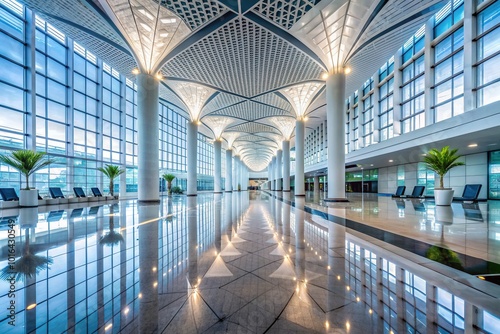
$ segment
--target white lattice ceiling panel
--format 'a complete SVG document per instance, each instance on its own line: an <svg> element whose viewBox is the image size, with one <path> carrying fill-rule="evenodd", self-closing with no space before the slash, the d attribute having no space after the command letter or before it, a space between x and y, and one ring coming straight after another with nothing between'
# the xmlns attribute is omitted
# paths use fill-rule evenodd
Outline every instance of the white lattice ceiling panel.
<svg viewBox="0 0 500 334"><path fill-rule="evenodd" d="M167 76L178 77L211 84L217 87L249 98L264 92L295 83L319 78L322 72L321 67L304 53L281 38L248 20L240 17L229 22L221 28L203 39L175 57L165 65L164 72Z"/></svg>
<svg viewBox="0 0 500 334"><path fill-rule="evenodd" d="M291 115L288 111L249 101L245 101L245 102L237 104L212 112L211 115L219 115L233 117L250 121L258 120L276 115Z"/></svg>
<svg viewBox="0 0 500 334"><path fill-rule="evenodd" d="M227 131L231 131L243 133L243 132L248 133L254 133L267 132L274 133L280 135L279 131L275 128L271 126L259 123L252 122L248 122L248 123L241 124L239 125L233 126L227 129Z"/></svg>
<svg viewBox="0 0 500 334"><path fill-rule="evenodd" d="M316 0L309 1L305 0L295 0L291 1L277 0L261 0L253 9L277 24L287 29L289 29L306 13L313 8L318 1Z"/></svg>
<svg viewBox="0 0 500 334"><path fill-rule="evenodd" d="M280 109L289 111L292 115L293 113L293 108L287 100L282 98L273 92L274 93L270 93L262 95L251 100L255 101L270 105Z"/></svg>
<svg viewBox="0 0 500 334"><path fill-rule="evenodd" d="M191 32L190 28L173 12L165 7L153 1L135 0L98 0L102 6L132 47L141 68L141 72L154 73L162 62L165 56L182 40Z"/></svg>
<svg viewBox="0 0 500 334"><path fill-rule="evenodd" d="M220 93L209 101L203 109L202 115L208 115L214 112L241 102L246 99L233 95L225 93Z"/></svg>
<svg viewBox="0 0 500 334"><path fill-rule="evenodd" d="M128 49L127 45L119 35L108 22L87 6L79 1L55 0L47 0L43 1L37 0L24 0L23 3L38 13L46 13L49 17L65 19L70 22L76 22L83 27L100 35L121 46L124 48Z"/></svg>
<svg viewBox="0 0 500 334"><path fill-rule="evenodd" d="M297 117L302 117L306 114L308 106L312 103L319 92L320 88L325 84L321 82L310 82L308 83L301 84L286 88L281 91L283 95L287 98L290 103L294 108L295 113Z"/></svg>
<svg viewBox="0 0 500 334"><path fill-rule="evenodd" d="M160 84L159 91L159 95L160 99L162 99L170 103L179 107L179 109L184 111L186 108L183 101L179 99L180 98L169 89L162 84ZM185 111L183 114L184 117L189 118L189 114Z"/></svg>
<svg viewBox="0 0 500 334"><path fill-rule="evenodd" d="M293 28L294 35L312 48L316 53L327 65L330 71L335 71L344 66L349 51L362 32L364 24L377 4L377 2L366 0L346 0L342 1L331 1L320 8L316 8L311 11L315 14L303 19L305 20Z"/></svg>
<svg viewBox="0 0 500 334"><path fill-rule="evenodd" d="M291 137L295 128L296 121L294 118L288 117L273 117L268 120L273 124L279 129L283 136L285 140L290 140Z"/></svg>
<svg viewBox="0 0 500 334"><path fill-rule="evenodd" d="M270 141L266 138L257 135L251 134L244 134L238 138L237 141L238 142L251 142L258 143Z"/></svg>
<svg viewBox="0 0 500 334"><path fill-rule="evenodd" d="M395 53L398 48L422 26L423 22L421 22L427 18L423 18L400 27L396 30L390 32L386 35L365 46L361 51L354 55L354 57L349 60L349 66L354 70L346 77L346 95L360 88L367 78L366 73L374 73Z"/></svg>
<svg viewBox="0 0 500 334"><path fill-rule="evenodd" d="M206 0L208 1L192 0L179 0L175 1L169 0L160 0L161 5L167 8L178 15L193 31L207 22L227 11L227 9L216 1Z"/></svg>
<svg viewBox="0 0 500 334"><path fill-rule="evenodd" d="M213 131L215 138L216 139L220 139L222 136L222 134L227 127L235 122L236 120L229 117L221 116L207 116L202 119L202 122L206 125Z"/></svg>
<svg viewBox="0 0 500 334"><path fill-rule="evenodd" d="M47 16L43 14L38 14L44 19L62 31L64 31L66 35L81 45L100 58L106 60L106 63L131 79L136 77L130 72L137 66L134 59L131 55L120 50L99 38L86 32L60 21Z"/></svg>
<svg viewBox="0 0 500 334"><path fill-rule="evenodd" d="M354 48L358 48L377 35L407 18L434 4L442 2L439 0L430 1L428 0L406 0L402 1L398 0L392 0L386 5L385 5L377 16L370 24L367 29L356 44ZM421 25L431 16L436 12L428 12L426 15L419 17L418 21ZM402 36L403 43L407 40L406 34ZM398 45L401 46L400 39L398 38ZM398 30L404 27L397 27Z"/></svg>
<svg viewBox="0 0 500 334"><path fill-rule="evenodd" d="M202 109L206 102L215 92L215 90L209 87L189 82L173 82L170 86L177 94L184 104L188 109L189 114L192 121L199 121Z"/></svg>

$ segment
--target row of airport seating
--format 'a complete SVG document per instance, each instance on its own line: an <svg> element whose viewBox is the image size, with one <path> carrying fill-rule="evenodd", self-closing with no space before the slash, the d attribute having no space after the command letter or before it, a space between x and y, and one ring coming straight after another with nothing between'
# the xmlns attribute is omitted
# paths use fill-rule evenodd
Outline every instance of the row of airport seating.
<svg viewBox="0 0 500 334"><path fill-rule="evenodd" d="M480 184L466 184L463 193L461 197L454 197L453 200L457 201L476 202L478 198L482 185ZM395 194L392 195L393 198L423 198L424 191L426 186L414 186L412 193L409 195L405 195L406 186L398 186Z"/></svg>
<svg viewBox="0 0 500 334"><path fill-rule="evenodd" d="M92 196L87 196L82 187L73 187L74 197L65 196L60 187L50 187L49 190L50 198L43 198L38 194L38 206L59 204L76 203L91 201L102 201L115 199L111 195L105 196L103 195L98 187L91 188ZM19 198L14 188L0 188L0 194L2 201L0 201L0 209L5 208L11 208L19 206Z"/></svg>

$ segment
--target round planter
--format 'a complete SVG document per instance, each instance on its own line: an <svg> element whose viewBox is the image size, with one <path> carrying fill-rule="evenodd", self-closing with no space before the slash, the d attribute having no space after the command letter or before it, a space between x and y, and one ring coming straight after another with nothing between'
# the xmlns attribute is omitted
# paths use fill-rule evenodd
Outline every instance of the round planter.
<svg viewBox="0 0 500 334"><path fill-rule="evenodd" d="M31 189L27 190L23 188L20 192L19 205L22 207L37 207L38 205L38 191L35 189Z"/></svg>
<svg viewBox="0 0 500 334"><path fill-rule="evenodd" d="M442 206L450 206L453 199L454 190L452 189L435 189L434 191L435 205Z"/></svg>

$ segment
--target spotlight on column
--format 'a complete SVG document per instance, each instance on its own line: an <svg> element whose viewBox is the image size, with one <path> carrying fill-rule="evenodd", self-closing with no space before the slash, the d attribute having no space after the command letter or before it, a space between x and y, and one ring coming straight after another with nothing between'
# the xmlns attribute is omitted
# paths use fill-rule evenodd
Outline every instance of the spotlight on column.
<svg viewBox="0 0 500 334"><path fill-rule="evenodd" d="M321 79L326 80L327 79L329 75L328 72L323 72L321 76Z"/></svg>
<svg viewBox="0 0 500 334"><path fill-rule="evenodd" d="M134 68L132 71L132 74L137 75L140 73L139 69L138 68Z"/></svg>
<svg viewBox="0 0 500 334"><path fill-rule="evenodd" d="M159 72L154 76L159 80L162 80L163 79L163 75Z"/></svg>
<svg viewBox="0 0 500 334"><path fill-rule="evenodd" d="M349 67L345 67L344 70L344 74L348 74L351 73L352 69Z"/></svg>

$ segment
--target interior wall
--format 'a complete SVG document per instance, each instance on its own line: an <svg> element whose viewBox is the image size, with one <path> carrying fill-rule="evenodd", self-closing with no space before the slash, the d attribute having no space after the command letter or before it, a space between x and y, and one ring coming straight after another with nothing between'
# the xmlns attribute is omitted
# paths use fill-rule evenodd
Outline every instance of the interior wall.
<svg viewBox="0 0 500 334"><path fill-rule="evenodd" d="M461 197L466 184L483 184L479 195L479 199L487 199L488 175L488 152L481 153L468 155L461 157L459 161L463 161L466 165L456 167L447 174L444 179L444 183L445 187L451 187L455 190L454 197ZM406 193L409 194L417 183L418 167L418 163L412 163L408 164L380 168L378 173L379 177L379 193L387 194L391 194L395 193L398 183L398 168L404 168L404 184L406 187ZM439 180L437 175L435 175L435 181L438 185Z"/></svg>

